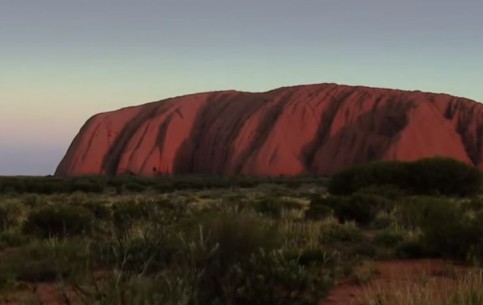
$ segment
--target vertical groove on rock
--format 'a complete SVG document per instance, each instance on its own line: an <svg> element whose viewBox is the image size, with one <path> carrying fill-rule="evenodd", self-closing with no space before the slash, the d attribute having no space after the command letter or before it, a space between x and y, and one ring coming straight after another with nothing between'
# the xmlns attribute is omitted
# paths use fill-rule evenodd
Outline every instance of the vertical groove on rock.
<svg viewBox="0 0 483 305"><path fill-rule="evenodd" d="M118 166L123 153L126 153L125 148L132 136L143 123L146 120L156 115L155 111L158 105L154 103L152 103L145 106L146 108L139 114L125 124L125 126L119 133L113 144L111 145L109 150L106 154L104 159L102 163L102 168L105 173L109 175L114 175L118 173Z"/></svg>
<svg viewBox="0 0 483 305"><path fill-rule="evenodd" d="M308 146L304 148L303 153L303 162L305 166L306 171L312 174L316 172L314 164L314 160L317 150L327 141L330 131L332 125L336 115L339 110L342 103L349 97L357 91L357 89L353 88L347 92L343 92L336 96L331 96L331 100L324 99L324 103L330 103L328 109L322 114L318 129L315 137L312 142Z"/></svg>

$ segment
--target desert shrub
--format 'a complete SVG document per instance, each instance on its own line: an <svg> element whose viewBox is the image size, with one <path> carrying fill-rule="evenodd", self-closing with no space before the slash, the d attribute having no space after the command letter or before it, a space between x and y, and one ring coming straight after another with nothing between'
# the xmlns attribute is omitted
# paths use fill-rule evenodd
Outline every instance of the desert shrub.
<svg viewBox="0 0 483 305"><path fill-rule="evenodd" d="M377 252L375 247L373 243L366 239L364 239L356 243L347 245L345 248L339 250L344 252L346 257L356 259L372 259L376 256Z"/></svg>
<svg viewBox="0 0 483 305"><path fill-rule="evenodd" d="M333 282L332 274L318 265L316 269L302 264L297 256L288 256L285 252L276 250L267 251L259 250L248 256L243 262L239 261L225 268L222 278L219 274L208 278L204 276L205 268L199 269L192 266L176 267L165 270L154 276L134 275L114 271L107 277L100 279L93 278L94 284L88 284L86 288L79 287L79 291L85 304L113 304L122 303L129 299L129 304L168 305L179 305L198 304L202 305L223 304L241 305L246 304L317 304L327 293ZM197 254L187 262L195 261L200 258L198 251L191 254ZM204 257L208 260L214 252L210 250ZM99 289L87 289L89 285Z"/></svg>
<svg viewBox="0 0 483 305"><path fill-rule="evenodd" d="M76 291L81 298L81 304L86 305L96 304L101 305L119 304L146 305L187 305L194 304L193 301L195 295L194 286L195 279L191 278L192 273L188 270L183 272L179 271L173 272L164 272L155 276L133 275L123 273L119 271L110 272L107 277L101 278L97 278L91 275L91 279L86 285L80 286L76 286ZM73 300L69 300L69 304L76 304ZM89 287L97 287L97 289L89 289Z"/></svg>
<svg viewBox="0 0 483 305"><path fill-rule="evenodd" d="M218 260L222 265L231 263L231 262L248 258L253 253L261 249L269 250L277 248L281 246L281 237L275 225L271 222L266 221L260 218L249 215L212 215L208 214L203 217L195 228L193 238L197 240L203 239L208 248L217 248L216 254Z"/></svg>
<svg viewBox="0 0 483 305"><path fill-rule="evenodd" d="M197 287L199 294L199 304L244 304L239 302L252 293L243 286L251 285L251 276L255 274L255 268L260 266L254 266L255 262L250 260L261 251L269 253L281 247L282 239L278 230L272 223L250 215L244 214L240 215L219 215L215 217L208 215L204 218L195 227L188 246L189 251L184 254L189 256L182 261L190 261L195 270L202 271ZM271 293L274 294L274 286Z"/></svg>
<svg viewBox="0 0 483 305"><path fill-rule="evenodd" d="M16 231L5 231L0 233L0 250L11 247L17 247L21 246L25 244L29 241L29 237Z"/></svg>
<svg viewBox="0 0 483 305"><path fill-rule="evenodd" d="M88 210L82 207L62 204L55 204L53 205L47 205L31 211L28 215L23 227L25 233L38 236L43 238L54 237L63 237L81 235L89 233L94 220L92 213Z"/></svg>
<svg viewBox="0 0 483 305"><path fill-rule="evenodd" d="M474 239L471 244L466 257L467 260L480 265L483 265L483 211L479 211L474 217L470 219L470 233Z"/></svg>
<svg viewBox="0 0 483 305"><path fill-rule="evenodd" d="M426 252L430 255L463 260L467 258L468 253L475 251L482 245L483 227L482 223L483 217L478 214L473 217L469 217L458 203L452 200L442 198L424 197L408 199L397 208L395 213L400 225L410 230L420 230L421 234L421 242Z"/></svg>
<svg viewBox="0 0 483 305"><path fill-rule="evenodd" d="M377 268L375 264L370 262L365 262L356 267L353 272L351 276L351 281L356 284L359 285L365 285L369 283L373 280L375 279L378 274L378 272Z"/></svg>
<svg viewBox="0 0 483 305"><path fill-rule="evenodd" d="M311 204L309 208L305 212L305 218L312 220L318 220L325 219L330 217L334 215L334 210L330 207L326 205L321 204L317 204L315 205Z"/></svg>
<svg viewBox="0 0 483 305"><path fill-rule="evenodd" d="M384 231L377 232L377 233L374 238L374 243L375 243L382 246L389 247L393 247L397 245L403 241L404 240L404 236L399 232L392 230L382 230Z"/></svg>
<svg viewBox="0 0 483 305"><path fill-rule="evenodd" d="M334 267L341 262L339 262L339 256L337 251L328 251L322 247L307 247L300 249L296 249L294 250L291 258L296 258L301 266L313 267L315 266ZM286 257L290 257L290 252L288 252Z"/></svg>
<svg viewBox="0 0 483 305"><path fill-rule="evenodd" d="M105 202L99 201L88 201L82 205L84 206L83 207L91 211L95 218L104 220L109 219L112 217L112 210Z"/></svg>
<svg viewBox="0 0 483 305"><path fill-rule="evenodd" d="M385 161L383 162L375 162L353 167L335 174L330 180L328 185L328 189L331 194L338 195L349 195L361 189L373 186L390 185L398 186L402 184L408 176L407 168L403 162L397 161Z"/></svg>
<svg viewBox="0 0 483 305"><path fill-rule="evenodd" d="M341 206L346 205L348 201L348 197L338 196L330 196L324 197L317 195L312 197L310 203L309 208L305 212L305 217L313 220L326 218L332 214L333 214L336 209Z"/></svg>
<svg viewBox="0 0 483 305"><path fill-rule="evenodd" d="M393 215L398 226L410 231L418 230L421 224L424 220L424 215L427 215L429 213L431 205L436 206L442 201L444 201L447 199L442 198L423 196L416 197L409 197L398 203L395 207Z"/></svg>
<svg viewBox="0 0 483 305"><path fill-rule="evenodd" d="M428 257L429 255L427 247L419 238L408 238L399 243L395 248L394 252L397 257L409 259L415 259L419 258Z"/></svg>
<svg viewBox="0 0 483 305"><path fill-rule="evenodd" d="M24 205L31 208L35 208L45 204L45 202L43 198L40 195L36 194L27 194L22 197L22 201Z"/></svg>
<svg viewBox="0 0 483 305"><path fill-rule="evenodd" d="M96 248L96 263L101 266L116 266L126 272L132 274L137 274L142 273L148 276L156 274L172 264L176 263L178 258L177 255L182 253L183 247L182 242L176 232L170 228L160 227L143 227L143 234L131 235L126 235L110 242L102 242Z"/></svg>
<svg viewBox="0 0 483 305"><path fill-rule="evenodd" d="M328 189L331 194L338 195L348 195L363 189L374 187L381 188L383 185L385 189L389 185L414 194L438 194L450 196L467 196L477 194L481 191L482 182L482 174L474 167L453 159L436 157L434 158L423 159L413 162L387 161L375 162L353 167L335 174L331 179L329 183Z"/></svg>
<svg viewBox="0 0 483 305"><path fill-rule="evenodd" d="M464 211L476 213L480 211L483 211L483 198L479 197L475 197L471 198L462 202L461 205Z"/></svg>
<svg viewBox="0 0 483 305"><path fill-rule="evenodd" d="M89 266L89 244L81 240L67 240L61 241L53 240L37 241L17 249L8 252L1 257L0 264L0 274L4 273L9 274L11 278L20 281L34 282L53 281L58 279L85 273Z"/></svg>
<svg viewBox="0 0 483 305"><path fill-rule="evenodd" d="M22 219L23 213L24 215L24 210L22 206L19 202L10 202L0 202L0 232L15 228L19 225Z"/></svg>
<svg viewBox="0 0 483 305"><path fill-rule="evenodd" d="M357 192L359 194L365 194L377 196L393 201L397 200L401 198L405 197L407 192L400 188L400 187L393 185L387 184L385 185L373 185L359 189Z"/></svg>
<svg viewBox="0 0 483 305"><path fill-rule="evenodd" d="M304 256L302 261L302 255L293 255L277 249L269 250L264 242L262 246L245 248L243 256L237 255L223 259L222 255L226 253L233 253L233 247L221 246L209 247L210 242L204 243L200 250L201 239L192 258L196 264L195 270L199 270L199 276L196 287L197 295L194 303L199 304L309 304L316 304L332 285L332 274L323 268L327 258L319 260L320 256L314 257ZM234 238L240 240L239 236Z"/></svg>
<svg viewBox="0 0 483 305"><path fill-rule="evenodd" d="M372 221L371 226L372 229L380 230L385 229L391 226L395 221L395 219L393 218L392 214L381 212L379 212L376 216L374 220Z"/></svg>
<svg viewBox="0 0 483 305"><path fill-rule="evenodd" d="M319 245L327 249L339 252L344 259L349 260L357 259L361 257L373 257L375 253L374 246L367 240L358 226L353 222L339 223L335 218L327 218L321 223L320 232L318 235L319 241Z"/></svg>
<svg viewBox="0 0 483 305"><path fill-rule="evenodd" d="M283 207L280 199L278 198L270 197L266 197L252 204L255 211L263 215L264 215L275 218L280 218L282 214Z"/></svg>
<svg viewBox="0 0 483 305"><path fill-rule="evenodd" d="M330 244L340 242L360 242L363 238L361 230L353 223L349 222L344 223L340 223L334 219L329 218L322 223L320 236L320 240L321 244Z"/></svg>
<svg viewBox="0 0 483 305"><path fill-rule="evenodd" d="M410 187L413 192L417 194L438 194L450 196L468 196L478 194L481 190L483 181L481 172L476 168L460 161L447 158L441 158L437 158L423 159L407 164L410 175Z"/></svg>
<svg viewBox="0 0 483 305"><path fill-rule="evenodd" d="M463 214L454 203L447 200L436 200L427 205L425 213L422 216L420 226L422 230L423 239L427 244L430 250L436 254L449 257L457 257L462 258L466 253L470 245L473 238L466 220Z"/></svg>
<svg viewBox="0 0 483 305"><path fill-rule="evenodd" d="M330 273L324 271L318 266L312 269L306 266L303 266L297 258L287 258L287 255L282 251L271 251L269 252L261 251L258 253L253 254L245 265L235 266L230 273L227 285L223 285L223 293L212 301L201 304L273 304L278 305L287 304L318 304L321 299L327 294L333 283Z"/></svg>
<svg viewBox="0 0 483 305"><path fill-rule="evenodd" d="M341 222L350 221L355 221L359 224L363 225L367 225L372 222L375 218L377 214L378 210L378 205L383 204L384 198L376 196L363 194L355 194L346 200L341 202L341 204L334 207L335 214Z"/></svg>
<svg viewBox="0 0 483 305"><path fill-rule="evenodd" d="M304 215L309 219L316 219L320 216L322 218L329 216L333 210L335 216L339 219L340 222L355 221L359 224L363 225L367 225L375 219L378 212L390 209L392 205L391 201L378 195L364 194L357 193L349 197L347 196L332 196L316 198L313 198L308 209Z"/></svg>
<svg viewBox="0 0 483 305"><path fill-rule="evenodd" d="M126 202L120 202L114 205L113 206L112 216L114 225L120 232L124 232L130 228L134 223L140 220L146 219L146 220L153 216L154 210L154 205L144 202L135 202L130 201Z"/></svg>
<svg viewBox="0 0 483 305"><path fill-rule="evenodd" d="M302 207L298 203L274 197L266 197L254 203L253 206L254 210L260 214L274 218L281 218L283 210L290 210L299 209Z"/></svg>

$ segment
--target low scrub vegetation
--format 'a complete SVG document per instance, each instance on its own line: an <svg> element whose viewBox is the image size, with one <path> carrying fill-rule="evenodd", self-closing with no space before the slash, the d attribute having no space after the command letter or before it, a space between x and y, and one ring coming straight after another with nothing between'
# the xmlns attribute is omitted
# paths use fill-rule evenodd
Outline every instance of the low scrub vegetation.
<svg viewBox="0 0 483 305"><path fill-rule="evenodd" d="M483 202L476 188L478 177L464 165L440 159L410 163L394 162L368 165L346 171L334 177L327 193L326 179L312 177L263 179L182 177L149 179L123 177L118 179L89 177L74 179L44 178L2 178L0 201L0 303L5 301L1 296L29 292L22 288L41 283L51 283L57 285L61 299L57 303L90 305L97 304L155 304L192 305L233 304L319 304L336 284L342 281L365 285L378 275L372 262L381 259L442 258L470 265L483 263ZM387 294L379 303L367 297L366 304L420 304L424 303L398 303ZM445 174L475 185L467 187L446 184ZM400 174L419 173L410 184L402 184ZM467 297L459 287L450 299ZM432 189L427 192L412 186L414 182ZM447 167L443 172L439 166Z"/></svg>

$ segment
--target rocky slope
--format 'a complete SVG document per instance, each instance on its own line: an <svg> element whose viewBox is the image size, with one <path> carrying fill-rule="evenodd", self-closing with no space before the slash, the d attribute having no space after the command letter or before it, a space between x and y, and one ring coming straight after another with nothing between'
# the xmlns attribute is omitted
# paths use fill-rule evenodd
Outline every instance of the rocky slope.
<svg viewBox="0 0 483 305"><path fill-rule="evenodd" d="M213 174L279 175L293 175L307 173L330 174L353 165L374 160L411 160L433 156L447 156L471 163L483 171L483 104L447 95L326 84L282 88L263 93L228 91L197 94L179 97L95 115L85 123L56 170L56 175L68 176L92 174L138 174L142 175L198 173Z"/></svg>

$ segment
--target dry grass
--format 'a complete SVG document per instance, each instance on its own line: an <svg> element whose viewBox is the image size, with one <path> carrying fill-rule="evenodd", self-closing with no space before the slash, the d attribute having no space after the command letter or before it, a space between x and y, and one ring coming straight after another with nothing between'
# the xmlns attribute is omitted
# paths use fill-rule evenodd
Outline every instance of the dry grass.
<svg viewBox="0 0 483 305"><path fill-rule="evenodd" d="M465 272L464 274L455 276L450 272L445 276L435 277L423 276L418 280L410 282L394 282L389 285L384 285L368 288L361 298L361 304L366 305L483 305L483 270Z"/></svg>

